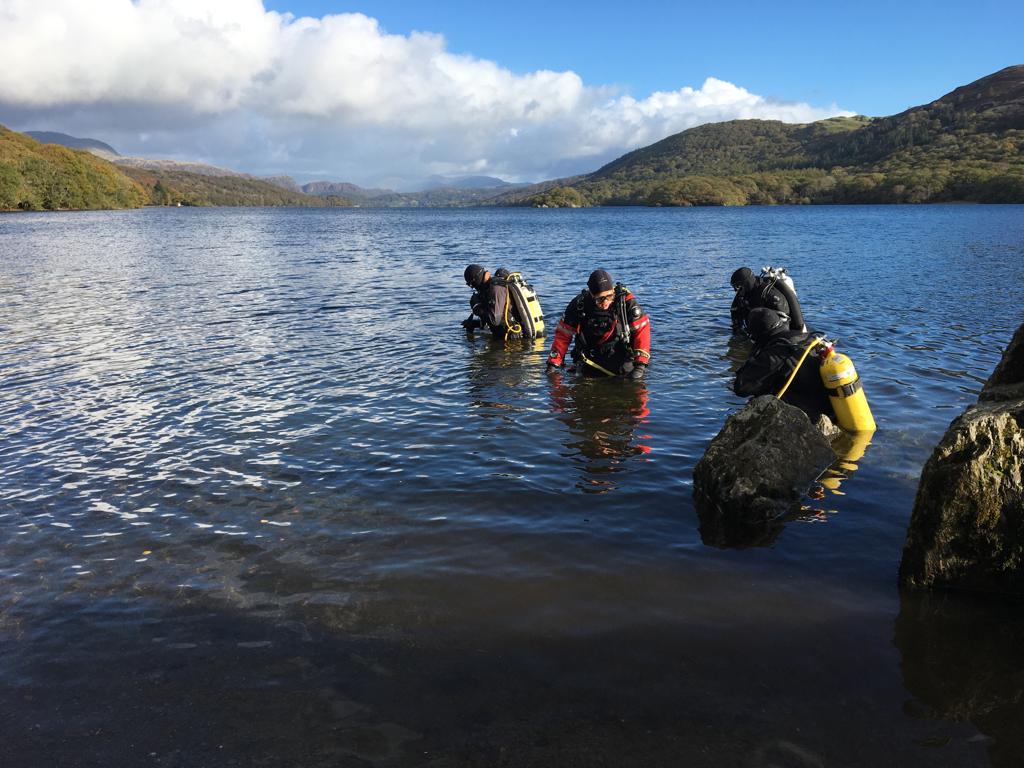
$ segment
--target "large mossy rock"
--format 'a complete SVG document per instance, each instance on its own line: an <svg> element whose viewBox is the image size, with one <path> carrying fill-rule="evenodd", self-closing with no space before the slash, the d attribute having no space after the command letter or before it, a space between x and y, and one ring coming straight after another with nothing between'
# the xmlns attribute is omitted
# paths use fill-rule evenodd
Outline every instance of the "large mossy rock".
<svg viewBox="0 0 1024 768"><path fill-rule="evenodd" d="M1024 593L1024 388L1024 329L1022 325L982 392L979 401L953 422L923 469L900 568L901 583L913 587L943 587Z"/></svg>
<svg viewBox="0 0 1024 768"><path fill-rule="evenodd" d="M705 543L717 546L747 546L768 543L777 534L779 518L798 507L808 487L836 458L828 441L801 410L770 396L761 396L750 401L743 410L730 416L694 469L694 496L701 523L701 535Z"/></svg>

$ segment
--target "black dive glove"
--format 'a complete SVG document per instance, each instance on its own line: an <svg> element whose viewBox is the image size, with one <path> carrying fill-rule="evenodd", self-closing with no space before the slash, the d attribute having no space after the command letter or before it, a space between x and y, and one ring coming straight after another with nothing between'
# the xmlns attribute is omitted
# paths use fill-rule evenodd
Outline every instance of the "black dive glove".
<svg viewBox="0 0 1024 768"><path fill-rule="evenodd" d="M480 327L482 327L482 323L475 318L473 316L462 321L461 326L468 331L474 330Z"/></svg>
<svg viewBox="0 0 1024 768"><path fill-rule="evenodd" d="M559 370L559 366L549 360L546 365L545 373L551 373L555 372Z"/></svg>
<svg viewBox="0 0 1024 768"><path fill-rule="evenodd" d="M627 375L628 380L640 380L644 377L646 368L647 367L645 363L636 363L631 371Z"/></svg>

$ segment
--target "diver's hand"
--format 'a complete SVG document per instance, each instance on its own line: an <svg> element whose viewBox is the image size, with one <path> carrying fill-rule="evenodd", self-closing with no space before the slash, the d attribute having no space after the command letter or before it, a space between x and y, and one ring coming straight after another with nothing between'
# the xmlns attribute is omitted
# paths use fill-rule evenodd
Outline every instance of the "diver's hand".
<svg viewBox="0 0 1024 768"><path fill-rule="evenodd" d="M545 372L549 374L560 370L560 367L553 362L549 360L546 365Z"/></svg>
<svg viewBox="0 0 1024 768"><path fill-rule="evenodd" d="M461 326L468 331L472 331L479 327L479 322L475 318L471 317L462 321Z"/></svg>
<svg viewBox="0 0 1024 768"><path fill-rule="evenodd" d="M643 379L647 365L644 363L636 363L631 371L627 374L627 378L634 381Z"/></svg>

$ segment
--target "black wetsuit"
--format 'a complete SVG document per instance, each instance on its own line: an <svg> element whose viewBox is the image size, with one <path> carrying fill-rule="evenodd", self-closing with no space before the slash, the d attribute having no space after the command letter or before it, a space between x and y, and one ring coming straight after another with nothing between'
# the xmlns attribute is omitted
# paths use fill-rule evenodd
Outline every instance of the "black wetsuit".
<svg viewBox="0 0 1024 768"><path fill-rule="evenodd" d="M771 309L789 318L792 314L789 302L779 289L775 287L775 280L770 278L754 277L753 284L740 289L734 298L730 310L733 333L745 333L747 316L752 309L759 307Z"/></svg>
<svg viewBox="0 0 1024 768"><path fill-rule="evenodd" d="M815 334L790 330L782 330L755 345L749 358L737 372L733 388L736 394L747 397L768 394L775 395L782 388L799 359ZM828 396L820 377L818 357L812 351L805 359L799 371L783 397L783 401L802 409L813 421L822 413L835 420Z"/></svg>
<svg viewBox="0 0 1024 768"><path fill-rule="evenodd" d="M481 327L485 326L489 328L494 336L502 338L521 338L521 334L508 333L508 327L505 322L506 314L506 306L509 300L506 278L510 273L505 269L498 269L490 280L478 288L471 297L470 304L473 314L479 317ZM514 306L508 306L508 319L513 323L518 323L518 317Z"/></svg>

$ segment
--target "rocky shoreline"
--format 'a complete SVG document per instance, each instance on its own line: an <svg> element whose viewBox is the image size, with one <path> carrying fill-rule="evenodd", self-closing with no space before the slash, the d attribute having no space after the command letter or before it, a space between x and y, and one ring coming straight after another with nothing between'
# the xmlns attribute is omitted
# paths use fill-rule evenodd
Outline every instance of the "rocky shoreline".
<svg viewBox="0 0 1024 768"><path fill-rule="evenodd" d="M902 585L912 588L938 587L1024 594L1024 487L1021 470L1024 463L1024 324L1016 332L997 367L983 388L978 401L953 422L923 468L899 572Z"/></svg>

